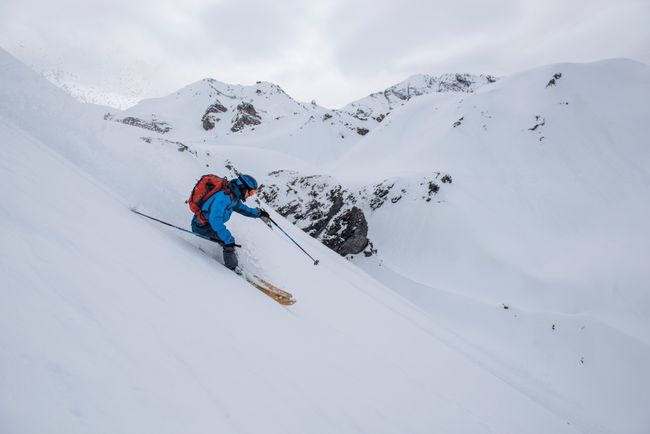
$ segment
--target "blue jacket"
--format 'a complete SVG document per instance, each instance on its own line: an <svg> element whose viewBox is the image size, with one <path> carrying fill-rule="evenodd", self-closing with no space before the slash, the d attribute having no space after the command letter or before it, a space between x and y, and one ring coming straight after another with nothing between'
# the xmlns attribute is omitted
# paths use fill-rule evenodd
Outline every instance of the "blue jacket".
<svg viewBox="0 0 650 434"><path fill-rule="evenodd" d="M203 214L207 219L211 227L225 244L231 244L236 241L230 232L226 227L225 224L230 218L233 211L248 217L256 218L260 217L260 210L249 207L242 203L242 193L234 183L230 182L228 186L232 193L232 197L226 190L221 190L208 199L202 206Z"/></svg>

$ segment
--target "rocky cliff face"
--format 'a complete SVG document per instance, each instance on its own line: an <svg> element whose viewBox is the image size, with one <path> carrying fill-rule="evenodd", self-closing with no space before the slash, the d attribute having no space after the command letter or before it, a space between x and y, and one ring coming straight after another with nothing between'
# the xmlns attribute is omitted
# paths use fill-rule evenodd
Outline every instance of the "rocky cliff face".
<svg viewBox="0 0 650 434"><path fill-rule="evenodd" d="M441 188L452 183L452 176L436 172L414 180L402 178L388 179L379 183L355 189L346 188L332 177L320 175L304 175L294 171L279 170L269 173L270 181L260 188L262 199L277 211L313 237L318 239L333 250L344 256L362 253L369 257L376 252L368 235L373 213L384 207L397 206L400 201L409 201L440 202L439 195Z"/></svg>
<svg viewBox="0 0 650 434"><path fill-rule="evenodd" d="M204 130L208 131L214 128L217 122L221 121L221 113L227 112L227 108L218 100L215 100L206 110L204 114L201 119L203 128Z"/></svg>
<svg viewBox="0 0 650 434"><path fill-rule="evenodd" d="M237 109L231 128L231 132L237 132L247 127L261 124L261 116L257 112L254 106L251 103L243 102L237 106L236 111Z"/></svg>

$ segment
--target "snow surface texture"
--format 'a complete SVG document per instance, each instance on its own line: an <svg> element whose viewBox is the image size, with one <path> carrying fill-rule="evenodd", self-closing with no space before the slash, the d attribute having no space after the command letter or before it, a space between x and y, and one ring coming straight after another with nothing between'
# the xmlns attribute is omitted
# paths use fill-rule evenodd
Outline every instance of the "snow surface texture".
<svg viewBox="0 0 650 434"><path fill-rule="evenodd" d="M492 84L470 97L490 104L490 117L502 119L484 130L471 103L460 103L458 95L423 95L399 108L333 165L333 175L351 189L392 177L416 180L435 169L454 176L435 201L402 200L369 213L369 236L378 247L378 255L356 261L380 282L269 210L288 232L322 263L316 267L278 231L236 215L229 224L240 244L241 263L295 294L298 304L284 309L219 265L219 249L199 239L155 224L128 211L133 206L176 224L188 225L189 214L183 202L195 180L208 170L224 174L229 166L257 175L283 169L314 175L323 169L270 143L226 146L103 120L104 108L80 104L0 50L0 182L4 185L0 205L0 297L0 431L15 433L57 432L156 433L256 432L481 433L645 433L649 427L648 272L642 266L648 259L648 180L647 127L648 67L621 61L590 65L555 65ZM565 84L573 118L556 118L545 92L557 92ZM555 86L543 88L556 71L564 73ZM602 85L598 80L611 76L620 87ZM557 138L566 134L577 142L573 148ZM361 153L369 166L355 164L355 153ZM597 84L602 97L583 90ZM498 142L514 130L518 135L506 143ZM540 114L545 125L532 129ZM603 111L602 99L615 106ZM488 143L480 134L496 134ZM518 118L528 121L518 132Z"/></svg>

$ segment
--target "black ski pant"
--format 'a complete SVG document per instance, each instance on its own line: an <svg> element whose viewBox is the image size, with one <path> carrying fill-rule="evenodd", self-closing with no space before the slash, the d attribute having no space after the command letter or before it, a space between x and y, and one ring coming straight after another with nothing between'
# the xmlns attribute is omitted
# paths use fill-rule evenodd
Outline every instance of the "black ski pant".
<svg viewBox="0 0 650 434"><path fill-rule="evenodd" d="M226 246L209 224L201 225L196 218L193 218L191 226L192 226L192 232L196 233L205 237L207 237L221 245L223 248L224 265L228 268L232 270L236 268L238 264L238 259L235 252L235 246Z"/></svg>

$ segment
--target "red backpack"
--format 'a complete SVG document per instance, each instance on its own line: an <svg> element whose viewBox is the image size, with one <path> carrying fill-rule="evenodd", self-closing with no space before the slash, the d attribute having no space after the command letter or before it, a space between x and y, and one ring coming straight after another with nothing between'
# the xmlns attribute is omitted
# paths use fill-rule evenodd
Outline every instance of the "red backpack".
<svg viewBox="0 0 650 434"><path fill-rule="evenodd" d="M201 225L205 225L208 221L202 214L202 206L211 196L220 191L224 190L229 193L227 178L211 174L208 174L201 177L194 187L189 198L186 202L187 203Z"/></svg>

